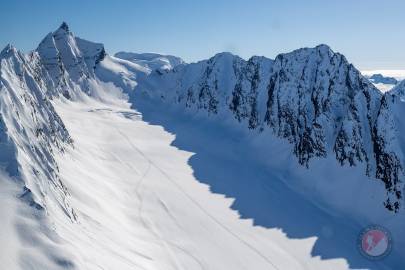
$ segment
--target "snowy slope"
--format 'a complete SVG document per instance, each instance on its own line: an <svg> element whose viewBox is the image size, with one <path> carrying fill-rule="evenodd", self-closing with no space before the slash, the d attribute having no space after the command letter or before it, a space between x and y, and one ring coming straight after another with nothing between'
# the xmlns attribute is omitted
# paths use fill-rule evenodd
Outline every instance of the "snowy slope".
<svg viewBox="0 0 405 270"><path fill-rule="evenodd" d="M69 193L58 174L59 165L54 158L71 146L71 138L62 121L45 94L45 82L38 54L25 55L9 45L0 52L0 165L6 170L1 172L0 200L2 217L2 239L7 240L2 249L2 266L8 269L29 269L33 266L45 269L57 269L58 260L63 261L63 253L59 250L57 236L47 225L49 221L47 214L51 211L61 212L68 224L76 219L75 213L69 202Z"/></svg>
<svg viewBox="0 0 405 270"><path fill-rule="evenodd" d="M181 58L175 56L169 55L164 55L153 53L141 53L121 52L117 52L114 56L140 65L145 67L151 70L155 70L164 71L170 70L179 65L186 64Z"/></svg>
<svg viewBox="0 0 405 270"><path fill-rule="evenodd" d="M197 63L185 64L179 58L147 54L117 57L107 55L102 44L91 42L75 37L65 22L59 29L47 35L35 51L25 56L10 45L0 53L0 163L1 167L0 204L3 245L0 260L9 269L373 269L399 269L405 265L401 252L405 247L403 239L405 220L402 209L403 157L401 97L392 93L382 95L342 56L325 45L302 49L278 56L275 60L255 56L247 61L226 52ZM382 261L369 261L357 251L358 232L370 224L380 224L389 229L395 240L392 253Z"/></svg>
<svg viewBox="0 0 405 270"><path fill-rule="evenodd" d="M46 200L48 185L51 184L58 189L52 192L60 193L62 204L65 191L56 174L58 167L54 159L54 152L62 152L71 143L71 139L61 120L48 99L44 93L45 82L40 77L38 72L40 64L37 54L33 53L28 56L24 55L11 46L7 46L0 54L0 80L0 98L2 140L6 151L2 151L6 156L1 159L11 161L6 165L6 169L11 176L18 176L25 179L26 188L34 189L39 200ZM38 176L41 182L36 182Z"/></svg>
<svg viewBox="0 0 405 270"><path fill-rule="evenodd" d="M68 157L62 159L61 177L74 195L73 205L79 210L80 222L77 226L67 226L61 221L59 232L62 238L67 240L67 250L71 252L77 249L75 263L79 269L164 269L221 269L225 268L240 269L251 267L258 269L323 269L328 266L337 269L346 269L346 263L342 260L322 261L309 255L314 239L290 240L279 229L270 230L252 226L251 220L241 221L237 214L229 209L232 200L211 193L207 186L200 184L193 175L193 169L186 163L192 154L170 146L174 136L166 132L161 127L151 125L141 120L141 115L125 106L113 107L91 102L84 104L73 104L68 102L57 104L58 109L75 139L78 150L70 153ZM215 160L228 160L226 156Z"/></svg>
<svg viewBox="0 0 405 270"><path fill-rule="evenodd" d="M296 164L283 171L268 166L275 166L278 158L267 160L265 164L260 161L268 149L260 149L249 143L253 138L239 130L198 115L192 117L188 114L153 101L135 104L143 113L129 109L129 104L110 106L90 100L85 103L56 102L56 106L75 140L76 149L61 159L61 177L73 195L75 208L80 209L81 223L76 227L65 226L59 230L61 237L71 243L65 247L70 252L77 250L75 261L77 269L117 269L250 269L346 269L350 268L373 269L388 269L404 264L399 255L391 256L387 262L369 262L357 252L355 243L358 231L370 222L365 219L357 220L353 217L329 210L315 195L310 199L284 183L289 173L304 174L295 184L302 180L309 180L315 173L319 176L328 174L319 165L311 174L291 159L286 163ZM385 225L392 229L393 216L386 210L375 221L386 220ZM360 184L366 181L361 170L349 169L344 174L357 175ZM376 183L373 196L382 196ZM329 163L329 169L340 170L338 166ZM289 145L285 145L272 151L283 151ZM375 199L371 204L376 210L379 204ZM295 226L298 219L301 226Z"/></svg>
<svg viewBox="0 0 405 270"><path fill-rule="evenodd" d="M144 93L153 98L164 100L169 103L177 103L192 110L202 110L211 115L218 115L226 119L233 119L256 132L270 129L277 136L285 139L292 144L294 154L302 165L308 167L313 159L334 156L342 166L362 166L365 175L381 179L387 186L387 196L384 203L388 209L398 211L401 203L403 173L394 163L395 157L386 162L381 159L379 153L385 151L381 140L377 139L373 131L376 125L376 119L382 96L380 92L349 63L342 54L334 53L327 45L321 45L314 48L306 48L277 56L274 61L263 57L253 57L247 61L228 53L221 53L206 61L180 66L166 73L151 73L146 80L141 80L133 98L138 100L137 93ZM386 171L393 170L392 174ZM394 189L388 188L393 185Z"/></svg>
<svg viewBox="0 0 405 270"><path fill-rule="evenodd" d="M57 30L47 35L40 43L36 51L41 59L41 63L51 78L47 80L49 92L48 95L52 96L62 94L68 98L73 98L82 92L90 93L91 87L89 80L94 74L95 65L101 61L105 56L104 48L102 44L94 43L75 37L65 22Z"/></svg>

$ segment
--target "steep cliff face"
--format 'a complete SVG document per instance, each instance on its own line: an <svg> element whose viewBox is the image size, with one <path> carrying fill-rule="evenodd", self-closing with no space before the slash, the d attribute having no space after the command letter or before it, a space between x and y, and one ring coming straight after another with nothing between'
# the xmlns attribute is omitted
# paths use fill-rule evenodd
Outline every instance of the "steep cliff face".
<svg viewBox="0 0 405 270"><path fill-rule="evenodd" d="M383 181L387 190L388 197L385 204L388 209L396 211L400 208L400 202L404 195L404 155L405 151L403 135L405 131L405 123L402 118L405 112L405 104L403 99L404 95L404 81L397 86L382 97L375 126L373 131L374 139L374 150L376 161L376 176Z"/></svg>
<svg viewBox="0 0 405 270"><path fill-rule="evenodd" d="M4 169L10 176L14 176L18 175L18 166L17 159L16 146L8 135L7 131L8 131L3 118L3 115L0 115L0 167Z"/></svg>
<svg viewBox="0 0 405 270"><path fill-rule="evenodd" d="M102 45L75 38L65 23L60 28L46 37L41 43L38 49L27 54L23 54L11 45L6 46L0 53L0 153L1 207L3 235L7 235L6 239L13 239L12 243L5 243L11 246L4 257L10 255L10 264L6 264L5 268L20 269L36 268L41 269L59 269L74 268L75 264L62 244L60 231L79 220L77 207L73 206L71 194L60 170L62 164L58 162L66 152L74 151L74 142L51 101L63 96L72 100L79 98L87 99L86 94L93 94L97 85L95 68L106 56ZM64 226L57 226L58 222Z"/></svg>
<svg viewBox="0 0 405 270"><path fill-rule="evenodd" d="M265 116L264 112L266 105L264 101L265 89L269 80L271 66L273 65L273 61L265 58L266 57L259 57L255 56L255 57L250 58L238 73L236 82L233 88L232 94L231 94L229 107L235 117L239 122L243 121L247 121L249 129L263 128L262 124Z"/></svg>
<svg viewBox="0 0 405 270"><path fill-rule="evenodd" d="M403 197L403 184L401 179L403 179L403 153L399 142L400 134L397 128L400 124L395 122L395 118L398 116L393 112L395 111L394 107L399 105L396 97L388 95L384 95L381 102L381 106L379 110L376 124L373 131L374 139L374 150L376 162L376 177L380 179L384 182L387 192L388 197L385 204L388 209L396 211L399 210L400 199Z"/></svg>
<svg viewBox="0 0 405 270"><path fill-rule="evenodd" d="M49 100L62 95L69 99L75 99L84 94L90 94L96 80L95 68L106 56L103 45L76 38L64 22L57 30L47 35L35 51L25 55L10 45L6 46L0 54L0 165L5 168L8 173L18 179L22 187L21 197L27 200L31 204L39 208L46 208L48 202L57 206L72 219L76 219L74 211L69 204L68 190L60 180L58 173L58 165L55 159L57 152L63 152L74 144L60 117Z"/></svg>
<svg viewBox="0 0 405 270"><path fill-rule="evenodd" d="M387 191L387 199L384 203L388 210L398 211L402 196L402 185L400 180L403 176L400 148L391 146L400 134L392 134L398 124L394 123L392 119L393 110L388 104L388 96L382 96L379 91L364 78L360 74L342 55L333 52L326 46L322 45L312 49L301 49L291 53L277 57L273 66L272 74L268 88L268 109L265 120L278 136L287 138L294 146L294 152L297 156L300 163L308 167L310 159L314 157L324 157L329 153L333 153L340 164L354 166L361 163L366 165L366 175L383 180Z"/></svg>
<svg viewBox="0 0 405 270"><path fill-rule="evenodd" d="M293 152L297 157L300 164L309 168L312 159L333 156L341 166L363 166L367 176L380 179L385 183L387 192L386 206L389 210L398 211L401 197L402 162L392 154L387 154L386 136L380 127L384 100L381 93L349 63L343 55L333 52L327 45L321 45L314 48L305 48L277 56L274 61L263 57L253 57L247 61L228 53L221 53L208 60L176 67L168 72L153 72L138 86L139 90L147 93L151 96L171 102L183 104L186 108L206 111L208 115L222 114L230 116L250 129L260 131L270 129L276 136L287 139L292 145Z"/></svg>
<svg viewBox="0 0 405 270"><path fill-rule="evenodd" d="M263 121L266 104L264 98L265 90L270 74L270 69L273 61L264 57L253 57L247 61L237 56L227 53L220 53L209 59L195 63L178 66L171 70L166 72L152 72L148 77L141 81L137 91L144 91L151 96L161 98L168 101L182 104L186 107L192 109L201 109L205 111L209 114L230 114L239 122L246 124L249 128L254 129L262 125Z"/></svg>
<svg viewBox="0 0 405 270"><path fill-rule="evenodd" d="M36 51L40 57L40 61L45 73L49 74L50 78L47 82L48 95L53 96L62 94L66 97L70 98L80 92L90 93L89 78L94 76L94 71L96 64L103 60L106 55L103 45L76 38L70 30L65 22L57 30L47 35L41 42Z"/></svg>
<svg viewBox="0 0 405 270"><path fill-rule="evenodd" d="M301 49L288 54L281 55L276 58L268 86L268 104L265 121L274 131L278 136L286 138L294 145L294 151L298 158L300 163L307 166L312 157L324 157L332 150L341 164L356 165L357 162L365 162L369 168L372 155L372 142L371 133L376 111L381 95L342 55L332 52L325 44L312 49Z"/></svg>
<svg viewBox="0 0 405 270"><path fill-rule="evenodd" d="M47 92L45 79L50 77L43 75L38 54L34 53L26 56L13 47L9 45L0 53L0 118L1 158L9 173L17 178L24 187L21 197L29 198L29 204L45 206L48 198L53 197L59 205L70 217L74 219L74 214L67 200L67 191L57 174L58 166L55 160L55 152L62 152L72 141L63 123L45 94Z"/></svg>

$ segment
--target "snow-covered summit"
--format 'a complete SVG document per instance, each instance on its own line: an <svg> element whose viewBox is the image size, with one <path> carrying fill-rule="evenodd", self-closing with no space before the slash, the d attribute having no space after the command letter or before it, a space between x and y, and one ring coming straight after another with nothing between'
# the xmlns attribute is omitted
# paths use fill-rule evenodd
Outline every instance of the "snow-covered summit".
<svg viewBox="0 0 405 270"><path fill-rule="evenodd" d="M53 85L49 87L55 88L54 92L56 93L60 92L66 95L72 95L69 92L69 88L73 88L73 85L68 86L69 82L73 82L83 86L83 88L88 88L88 86L82 85L86 83L86 79L94 75L94 68L106 55L103 44L90 42L76 37L73 34L66 23L62 23L62 25L55 31L48 34L41 42L36 50L47 73L51 76Z"/></svg>
<svg viewBox="0 0 405 270"><path fill-rule="evenodd" d="M70 208L66 203L65 188L58 178L56 173L58 166L55 160L55 153L64 151L71 142L71 138L62 121L47 97L46 81L50 78L44 75L41 63L37 54L25 55L9 44L1 53L0 60L0 134L0 155L1 165L6 167L8 172L19 180L22 187L21 193L30 193L28 204L36 203L44 208L47 194L51 192L65 212L73 215Z"/></svg>
<svg viewBox="0 0 405 270"><path fill-rule="evenodd" d="M150 69L151 70L162 70L160 71L170 70L178 66L186 63L180 58L175 56L169 55L163 55L155 53L141 53L123 52L119 52L114 55L115 57L130 61Z"/></svg>
<svg viewBox="0 0 405 270"><path fill-rule="evenodd" d="M385 204L388 209L398 210L402 192L399 178L403 178L401 167L397 166L396 161L399 155L385 149L386 143L373 131L379 128L376 123L378 111L381 105L382 95L342 54L336 53L327 45L320 45L313 48L302 48L289 53L280 54L273 60L262 57L253 57L247 61L228 53L220 53L207 60L185 65L165 73L153 73L137 88L151 96L173 103L183 104L184 107L205 111L210 115L228 115L249 128L257 131L270 130L277 136L285 139L292 144L294 153L302 165L309 167L312 159L333 156L343 166L362 166L366 175L379 178L386 184L389 195Z"/></svg>
<svg viewBox="0 0 405 270"><path fill-rule="evenodd" d="M69 32L69 27L67 23L66 22L62 22L62 23L59 28L58 30L65 31L65 32Z"/></svg>

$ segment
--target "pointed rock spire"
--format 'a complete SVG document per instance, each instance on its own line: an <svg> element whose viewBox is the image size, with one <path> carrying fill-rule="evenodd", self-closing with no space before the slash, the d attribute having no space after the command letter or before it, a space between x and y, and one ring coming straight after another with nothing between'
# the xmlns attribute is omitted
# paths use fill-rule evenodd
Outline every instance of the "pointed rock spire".
<svg viewBox="0 0 405 270"><path fill-rule="evenodd" d="M61 26L58 28L64 30L64 31L69 32L69 27L67 23L66 22L62 22Z"/></svg>
<svg viewBox="0 0 405 270"><path fill-rule="evenodd" d="M17 50L13 45L9 43L9 44L6 45L4 49L0 52L0 56L5 56L9 55L14 54L18 51Z"/></svg>

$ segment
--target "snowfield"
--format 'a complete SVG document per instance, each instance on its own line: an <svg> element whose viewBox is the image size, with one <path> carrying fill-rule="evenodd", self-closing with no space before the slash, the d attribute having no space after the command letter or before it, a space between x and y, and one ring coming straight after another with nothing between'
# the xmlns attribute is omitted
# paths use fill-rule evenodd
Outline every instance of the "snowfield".
<svg viewBox="0 0 405 270"><path fill-rule="evenodd" d="M66 248L77 256L73 262L78 269L266 269L348 269L344 259L322 260L318 257L312 257L310 253L317 238L290 239L278 228L267 229L260 226L254 226L251 219L240 219L238 213L230 209L234 199L211 193L208 186L199 182L188 162L193 153L181 150L171 145L175 137L160 126L152 125L142 120L142 115L128 106L123 100L118 100L114 106L90 100L82 103L62 101L55 104L75 142L75 148L60 159L62 179L71 193L73 207L78 210L79 222L66 225L64 221L56 222L57 230L67 243ZM262 189L253 171L252 178L232 179L237 186L255 183L252 192ZM216 152L214 162L229 163L234 159L225 152ZM265 190L257 194L264 199L275 191ZM230 164L222 169L224 174L235 165ZM263 206L262 211L270 211L274 206ZM275 202L283 199L274 197Z"/></svg>
<svg viewBox="0 0 405 270"><path fill-rule="evenodd" d="M282 270L352 269L395 270L404 268L405 230L404 199L404 159L403 122L405 82L398 84L394 90L383 95L340 54L333 52L326 44L278 55L275 60L255 56L247 60L226 52L196 63L187 64L177 57L166 55L122 53L115 57L107 55L103 45L75 37L65 22L57 30L47 35L35 51L25 55L10 45L0 52L0 265L6 270L123 270L127 269L158 270L225 270L229 269ZM382 260L369 260L359 253L358 240L361 230L373 224L383 226L391 232L393 240L391 253Z"/></svg>
<svg viewBox="0 0 405 270"><path fill-rule="evenodd" d="M262 164L251 153L255 148L254 144L243 146L248 140L247 135L240 130L208 120L198 115L192 118L178 109L147 102L138 103L139 111L131 109L126 100L111 96L108 103L87 99L81 102L57 101L53 104L64 120L76 147L57 161L61 166L61 178L71 193L73 209L77 209L79 218L77 223L66 224L62 217L56 224L57 231L67 244L63 247L71 254L75 254L72 264L79 269L309 269L347 269L351 268L392 269L389 265L401 265L401 259L395 256L383 262L371 262L362 257L355 246L358 233L364 225L358 222L355 217L344 217L337 211L330 211L319 198L308 198L286 185L284 177L289 170L270 172L268 164ZM348 170L348 174L356 173L361 177L361 170ZM165 128L175 130L178 134L169 133ZM197 153L183 150L193 148ZM278 166L276 158L272 166Z"/></svg>

